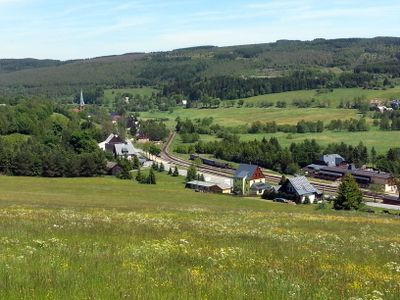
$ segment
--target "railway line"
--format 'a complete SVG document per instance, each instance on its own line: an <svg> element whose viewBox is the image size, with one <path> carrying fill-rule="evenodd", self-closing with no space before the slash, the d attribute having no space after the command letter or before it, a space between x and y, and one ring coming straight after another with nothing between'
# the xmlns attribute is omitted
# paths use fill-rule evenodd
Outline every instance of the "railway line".
<svg viewBox="0 0 400 300"><path fill-rule="evenodd" d="M173 156L168 152L174 139L177 133L173 132L169 137L160 154L161 158L175 165L187 168L190 167L191 163L183 159ZM224 169L216 167L204 165L198 167L199 171L213 175L229 178L232 178L235 173L235 171L231 169ZM334 194L333 195L337 194L337 186L311 181L314 186L324 193ZM380 194L376 194L370 191L363 189L362 191L365 199L373 200L382 200L386 197ZM269 173L263 169L267 182L274 184L279 184L282 176Z"/></svg>

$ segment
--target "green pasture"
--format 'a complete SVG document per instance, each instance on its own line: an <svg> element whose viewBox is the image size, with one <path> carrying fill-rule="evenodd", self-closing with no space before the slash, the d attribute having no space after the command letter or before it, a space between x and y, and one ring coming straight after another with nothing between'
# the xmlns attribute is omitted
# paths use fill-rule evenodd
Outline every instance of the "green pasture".
<svg viewBox="0 0 400 300"><path fill-rule="evenodd" d="M386 154L389 148L400 148L400 131L382 131L377 129L379 128L372 127L370 131L364 132L349 132L345 131L341 132L330 131L326 130L321 133L306 133L302 134L294 133L284 133L280 132L276 133L244 134L239 134L241 141L248 141L256 139L259 140L266 138L276 137L283 147L289 147L291 143L298 143L303 141L306 139L315 139L320 145L325 146L331 143L339 143L343 142L346 144L356 146L361 142L369 148L375 147L376 151L381 154ZM215 140L219 140L215 136L207 135L200 135L200 139L206 142ZM178 135L171 148L173 151L177 146L182 144L182 142ZM179 155L185 159L189 156L187 155Z"/></svg>
<svg viewBox="0 0 400 300"><path fill-rule="evenodd" d="M373 146L378 153L385 154L388 150L390 148L400 147L400 131L381 131L376 128L372 128L370 131L362 132L349 132L345 131L341 132L327 131L320 133L290 134L286 133L264 134L246 134L240 135L241 140L249 140L276 137L282 146L290 146L291 143L296 143L301 142L306 139L315 139L320 144L325 146L331 143L339 143L343 142L346 144L357 146L362 141L370 150Z"/></svg>
<svg viewBox="0 0 400 300"><path fill-rule="evenodd" d="M176 108L173 113L167 112L144 112L139 115L144 119L155 118L168 120L168 126L174 126L175 120L178 116L183 119L187 118L192 119L199 118L214 117L214 123L224 126L234 126L250 124L255 121L267 122L274 121L279 124L297 124L300 120L313 121L322 120L326 122L335 119L339 119L346 120L352 118L359 118L358 110L347 109L325 108L308 108L304 109L289 107L291 108L228 108L206 109L192 109Z"/></svg>
<svg viewBox="0 0 400 300"><path fill-rule="evenodd" d="M115 96L119 93L121 94L128 93L135 95L146 96L151 96L153 92L156 92L157 90L153 88L149 87L145 87L141 88L132 88L112 89L106 89L104 92L104 96L106 100L114 100Z"/></svg>
<svg viewBox="0 0 400 300"><path fill-rule="evenodd" d="M385 299L398 299L400 295L400 258L400 219L379 214L374 215L316 210L316 206L291 206L256 200L198 193L183 188L183 179L158 174L156 187L111 178L71 179L53 179L0 177L0 299L273 299L371 299L375 296Z"/></svg>
<svg viewBox="0 0 400 300"><path fill-rule="evenodd" d="M263 95L244 99L245 102L256 103L264 101L273 102L275 105L277 101L282 101L291 104L293 100L309 100L313 99L328 104L333 108L337 107L343 100L344 104L347 101L353 102L354 98L361 97L368 101L377 98L384 100L390 100L396 98L400 98L400 86L395 86L397 87L384 90L379 90L356 88L348 88L334 89L332 92L328 90L323 90L319 92L315 90L305 90Z"/></svg>

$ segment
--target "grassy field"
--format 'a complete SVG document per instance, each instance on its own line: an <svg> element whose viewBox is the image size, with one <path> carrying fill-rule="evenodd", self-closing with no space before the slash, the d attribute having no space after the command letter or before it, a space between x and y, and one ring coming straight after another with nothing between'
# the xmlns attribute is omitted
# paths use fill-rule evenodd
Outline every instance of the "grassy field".
<svg viewBox="0 0 400 300"><path fill-rule="evenodd" d="M354 98L358 97L362 97L368 100L379 98L385 100L390 100L396 98L400 98L400 88L398 86L392 89L382 90L372 90L357 88L349 88L335 89L331 92L318 93L316 90L309 90L297 91L273 94L264 95L243 99L246 102L256 103L262 101L268 101L276 103L278 101L282 101L291 104L294 99L309 100L313 99L324 102L329 103L332 108L337 107L341 101L353 101Z"/></svg>
<svg viewBox="0 0 400 300"><path fill-rule="evenodd" d="M297 122L303 120L310 121L323 120L327 122L334 119L343 119L358 118L357 110L343 109L311 108L302 109L298 108L287 108L283 109L275 108L229 108L207 109L190 109L176 108L173 113L165 112L144 112L140 114L142 118L146 119L151 118L155 118L168 119L168 125L174 126L176 117L180 117L183 119L188 118L192 119L197 118L213 117L215 123L225 126L234 126L250 124L255 121L261 121L263 122L274 121L280 124L297 124Z"/></svg>
<svg viewBox="0 0 400 300"><path fill-rule="evenodd" d="M114 100L115 95L119 93L123 94L124 93L129 93L134 95L147 96L151 96L153 92L156 92L157 90L153 88L149 87L144 87L142 88L135 88L115 89L107 89L104 91L104 95L106 100Z"/></svg>
<svg viewBox="0 0 400 300"><path fill-rule="evenodd" d="M261 139L264 137L269 138L273 136L277 137L282 146L290 146L290 144L300 142L306 139L315 139L320 144L325 146L331 143L338 143L343 142L347 144L356 146L362 141L370 150L373 146L378 153L385 154L388 150L390 148L400 147L400 132L396 131L381 131L376 128L366 132L339 132L325 131L321 133L291 134L284 133L266 134L246 134L240 135L242 140L248 140Z"/></svg>
<svg viewBox="0 0 400 300"><path fill-rule="evenodd" d="M113 102L114 104L115 98L115 96L119 93L123 94L124 93L129 93L133 95L147 96L147 97L151 96L153 92L157 92L157 90L153 88L149 87L144 87L142 88L134 88L114 89L106 89L104 92L104 102L106 106L111 106Z"/></svg>
<svg viewBox="0 0 400 300"><path fill-rule="evenodd" d="M362 141L370 150L373 146L379 154L386 154L389 148L400 148L400 133L397 131L381 131L375 128L374 128L366 132L341 132L325 131L321 133L289 134L278 132L280 133L240 134L239 136L242 141L248 141L256 139L260 140L264 137L268 139L275 136L283 147L289 147L291 143L298 143L303 141L306 139L315 139L320 145L325 146L331 143L338 143L343 142L350 145L356 146ZM209 135L200 135L201 140L206 142L208 141L217 140L217 138ZM182 142L179 137L175 141L172 149L181 144Z"/></svg>
<svg viewBox="0 0 400 300"><path fill-rule="evenodd" d="M0 177L0 299L249 299L361 299L398 299L400 295L400 220L393 217L355 213L337 213L325 210L317 211L314 206L290 206L255 200L197 193L183 189L182 179L158 175L158 186L147 186L109 178L81 179L52 179Z"/></svg>
<svg viewBox="0 0 400 300"><path fill-rule="evenodd" d="M386 100L396 98L400 98L400 87L384 90L364 90L360 88L338 89L334 89L333 92L319 93L315 90L299 91L271 94L243 99L245 102L256 103L263 101L268 101L272 102L283 101L289 104L295 99L309 100L313 98L319 101L329 101L331 108L297 108L289 105L288 107L283 109L273 108L242 107L209 109L189 109L177 108L173 113L165 112L144 112L140 114L144 118L159 118L168 119L171 126L176 117L187 118L202 118L212 116L218 124L226 126L232 126L248 124L254 121L275 121L279 124L294 124L303 119L309 121L323 120L327 122L333 119L346 119L359 117L356 110L342 109L337 109L337 107L342 100L352 102L355 97L363 97L367 100L378 98Z"/></svg>

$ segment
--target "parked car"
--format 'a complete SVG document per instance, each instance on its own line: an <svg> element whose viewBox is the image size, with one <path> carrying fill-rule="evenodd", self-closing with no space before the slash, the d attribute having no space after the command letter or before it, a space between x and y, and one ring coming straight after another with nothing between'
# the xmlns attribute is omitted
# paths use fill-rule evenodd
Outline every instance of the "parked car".
<svg viewBox="0 0 400 300"><path fill-rule="evenodd" d="M272 201L275 202L284 203L288 203L288 200L283 198L276 198Z"/></svg>

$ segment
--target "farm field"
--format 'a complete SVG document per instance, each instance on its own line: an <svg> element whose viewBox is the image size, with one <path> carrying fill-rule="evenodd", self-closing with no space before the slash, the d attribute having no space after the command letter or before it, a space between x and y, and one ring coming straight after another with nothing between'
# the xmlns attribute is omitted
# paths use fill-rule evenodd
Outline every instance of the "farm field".
<svg viewBox="0 0 400 300"><path fill-rule="evenodd" d="M290 206L255 200L197 193L183 189L183 179L158 174L158 184L154 186L139 185L131 181L122 181L114 178L58 179L0 177L0 299L149 299L242 299L246 298L259 299L371 299L378 297L385 299L398 299L400 295L400 220L394 217L348 212L333 212L329 210L316 210L314 206Z"/></svg>
<svg viewBox="0 0 400 300"><path fill-rule="evenodd" d="M361 142L369 148L370 150L373 146L377 152L381 154L386 154L389 148L400 148L400 132L396 131L382 131L374 127L369 130L371 131L361 132L349 132L345 131L341 132L330 131L326 130L321 133L306 133L302 134L294 133L282 133L284 132L272 133L246 134L239 134L241 141L248 141L256 139L259 140L266 138L276 137L281 145L284 147L288 147L293 143L298 143L303 141L306 139L315 139L320 145L325 146L331 143L339 143L343 142L346 144L356 146ZM209 135L200 135L200 139L205 142L216 140L218 140L217 137ZM178 135L170 149L176 149L177 146L182 144L182 142ZM181 155L176 153L176 155L186 158L189 156L187 155Z"/></svg>
<svg viewBox="0 0 400 300"><path fill-rule="evenodd" d="M288 92L264 95L250 98L243 99L245 103L256 103L264 101L274 102L281 101L289 103L287 108L277 108L239 107L226 108L222 107L213 109L199 109L195 108L191 109L176 108L173 113L156 111L148 112L142 112L141 117L145 119L154 118L165 119L170 126L174 126L174 120L179 116L182 118L196 118L213 117L215 123L225 126L235 126L248 124L255 121L261 121L263 122L274 121L280 124L295 124L300 120L313 121L322 120L326 123L334 119L347 119L360 117L357 110L341 109L337 108L341 101L348 101L352 102L356 97L362 97L368 100L376 98L387 100L395 98L400 98L400 87L384 90L365 90L360 88L336 89L331 92L318 93L316 90L308 90ZM316 101L329 102L330 108L299 108L291 106L293 99L310 100L314 98Z"/></svg>
<svg viewBox="0 0 400 300"><path fill-rule="evenodd" d="M290 146L291 143L297 143L307 139L314 139L321 145L325 146L331 143L339 143L343 142L346 144L357 146L362 141L370 150L373 146L379 154L386 154L389 148L393 148L400 147L400 131L382 131L375 128L371 128L370 131L362 132L341 132L325 131L321 133L290 134L286 133L262 134L246 134L240 135L241 140L252 140L256 139L269 138L273 136L277 138L282 146Z"/></svg>
<svg viewBox="0 0 400 300"><path fill-rule="evenodd" d="M396 98L400 98L400 86L394 88L383 90L374 90L358 88L348 88L334 89L331 93L330 91L319 93L314 90L310 90L296 91L264 95L242 99L246 102L256 103L262 101L268 101L273 102L282 101L291 104L293 99L310 100L313 98L320 101L329 103L331 108L337 107L341 101L353 101L354 98L358 97L362 97L368 100L379 98L385 100L390 100Z"/></svg>
<svg viewBox="0 0 400 300"><path fill-rule="evenodd" d="M165 112L144 112L139 115L145 119L153 118L168 119L167 125L171 126L175 126L175 120L178 116L183 119L188 118L192 119L199 118L214 117L214 123L224 126L236 126L250 124L255 121L267 122L274 121L280 124L297 124L297 122L302 120L311 121L323 120L327 122L334 119L340 119L344 120L352 118L359 118L358 111L350 109L304 108L293 108L292 107L283 109L277 108L229 108L207 109L187 109L179 108L175 109L173 113Z"/></svg>

